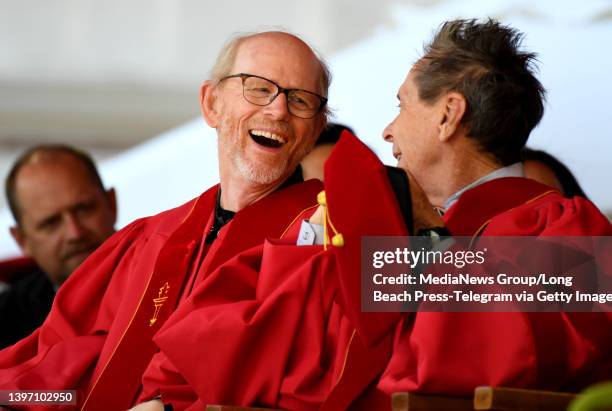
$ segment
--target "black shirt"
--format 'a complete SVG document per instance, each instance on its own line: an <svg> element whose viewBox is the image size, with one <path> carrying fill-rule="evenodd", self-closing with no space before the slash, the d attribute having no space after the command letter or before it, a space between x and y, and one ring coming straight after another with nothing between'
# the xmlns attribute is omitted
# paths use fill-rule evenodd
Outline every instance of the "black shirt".
<svg viewBox="0 0 612 411"><path fill-rule="evenodd" d="M219 187L215 207L213 224L206 236L205 241L206 244L212 244L217 237L219 230L235 216L236 212L235 212L222 208L220 202L221 194L221 190ZM303 177L301 167L298 167L294 172L278 189L281 189L300 182L303 182Z"/></svg>
<svg viewBox="0 0 612 411"><path fill-rule="evenodd" d="M46 318L50 310L55 293L54 286L45 274L40 269L24 275L12 283L10 288L0 293L0 349L9 346L26 337L39 327Z"/></svg>

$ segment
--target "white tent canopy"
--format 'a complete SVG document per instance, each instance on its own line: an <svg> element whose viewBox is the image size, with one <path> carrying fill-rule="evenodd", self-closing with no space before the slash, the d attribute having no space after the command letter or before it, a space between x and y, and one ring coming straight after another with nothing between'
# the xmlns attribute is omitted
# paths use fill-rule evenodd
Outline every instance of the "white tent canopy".
<svg viewBox="0 0 612 411"><path fill-rule="evenodd" d="M516 0L510 5L503 1L443 1L433 6L397 6L394 10L395 25L381 28L372 37L332 57L329 61L334 77L330 94L330 104L336 113L335 120L351 126L363 140L375 150L386 163L394 164L389 145L382 140L381 132L397 113L396 93L411 65L417 58L424 42L429 39L434 29L444 20L461 17L496 17L526 33L525 48L539 53L541 81L548 90L548 101L543 121L533 133L529 143L532 147L545 149L562 160L573 170L590 198L604 210L612 210L612 193L609 188L612 127L608 99L612 91L609 76L612 71L612 59L607 52L612 35L612 21L601 18L610 7L607 1L584 0L564 8L556 1L538 1ZM180 204L194 197L218 180L216 135L200 118L181 127L163 134L102 164L101 169L104 181L117 189L119 204L119 228L137 218L153 214ZM6 229L0 239L0 257L19 254ZM13 222L7 210L0 212L0 226L7 227Z"/></svg>

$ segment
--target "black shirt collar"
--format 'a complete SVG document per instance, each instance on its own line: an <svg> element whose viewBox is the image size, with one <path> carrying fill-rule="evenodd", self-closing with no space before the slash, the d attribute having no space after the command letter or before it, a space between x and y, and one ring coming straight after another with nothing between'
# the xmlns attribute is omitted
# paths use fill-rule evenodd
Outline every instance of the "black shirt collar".
<svg viewBox="0 0 612 411"><path fill-rule="evenodd" d="M207 244L211 244L217 237L219 230L235 216L236 212L224 209L220 204L221 192L221 188L219 188L216 199L213 224L209 232L207 233L205 241ZM294 172L278 189L282 189L297 183L303 182L303 176L301 167L299 165Z"/></svg>

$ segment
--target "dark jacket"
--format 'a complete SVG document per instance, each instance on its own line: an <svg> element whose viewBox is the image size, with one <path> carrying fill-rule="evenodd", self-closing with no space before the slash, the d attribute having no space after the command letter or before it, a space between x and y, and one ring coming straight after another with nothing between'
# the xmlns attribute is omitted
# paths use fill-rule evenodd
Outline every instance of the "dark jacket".
<svg viewBox="0 0 612 411"><path fill-rule="evenodd" d="M0 349L13 344L28 335L42 324L50 310L55 293L54 287L48 278L31 260L19 259L0 263L0 269L2 276L10 287L0 293Z"/></svg>

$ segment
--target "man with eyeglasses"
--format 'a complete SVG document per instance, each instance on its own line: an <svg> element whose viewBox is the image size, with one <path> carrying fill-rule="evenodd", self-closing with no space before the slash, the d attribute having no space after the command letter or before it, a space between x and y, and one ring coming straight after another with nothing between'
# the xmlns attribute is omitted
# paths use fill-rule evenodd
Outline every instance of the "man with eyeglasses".
<svg viewBox="0 0 612 411"><path fill-rule="evenodd" d="M194 285L204 281L218 267L242 251L262 243L266 237L279 237L297 214L313 205L322 185L316 179L303 183L298 165L312 147L326 123L327 111L326 106L330 75L325 64L306 43L291 34L279 32L266 32L234 38L223 48L212 71L211 79L204 83L201 94L201 108L207 124L217 130L220 182L193 201L155 216L135 221L112 237L79 268L61 288L47 321L29 337L0 353L0 390L77 389L78 406L88 410L126 409L132 404L139 390L142 373L156 350L152 338L177 305L189 295Z"/></svg>

